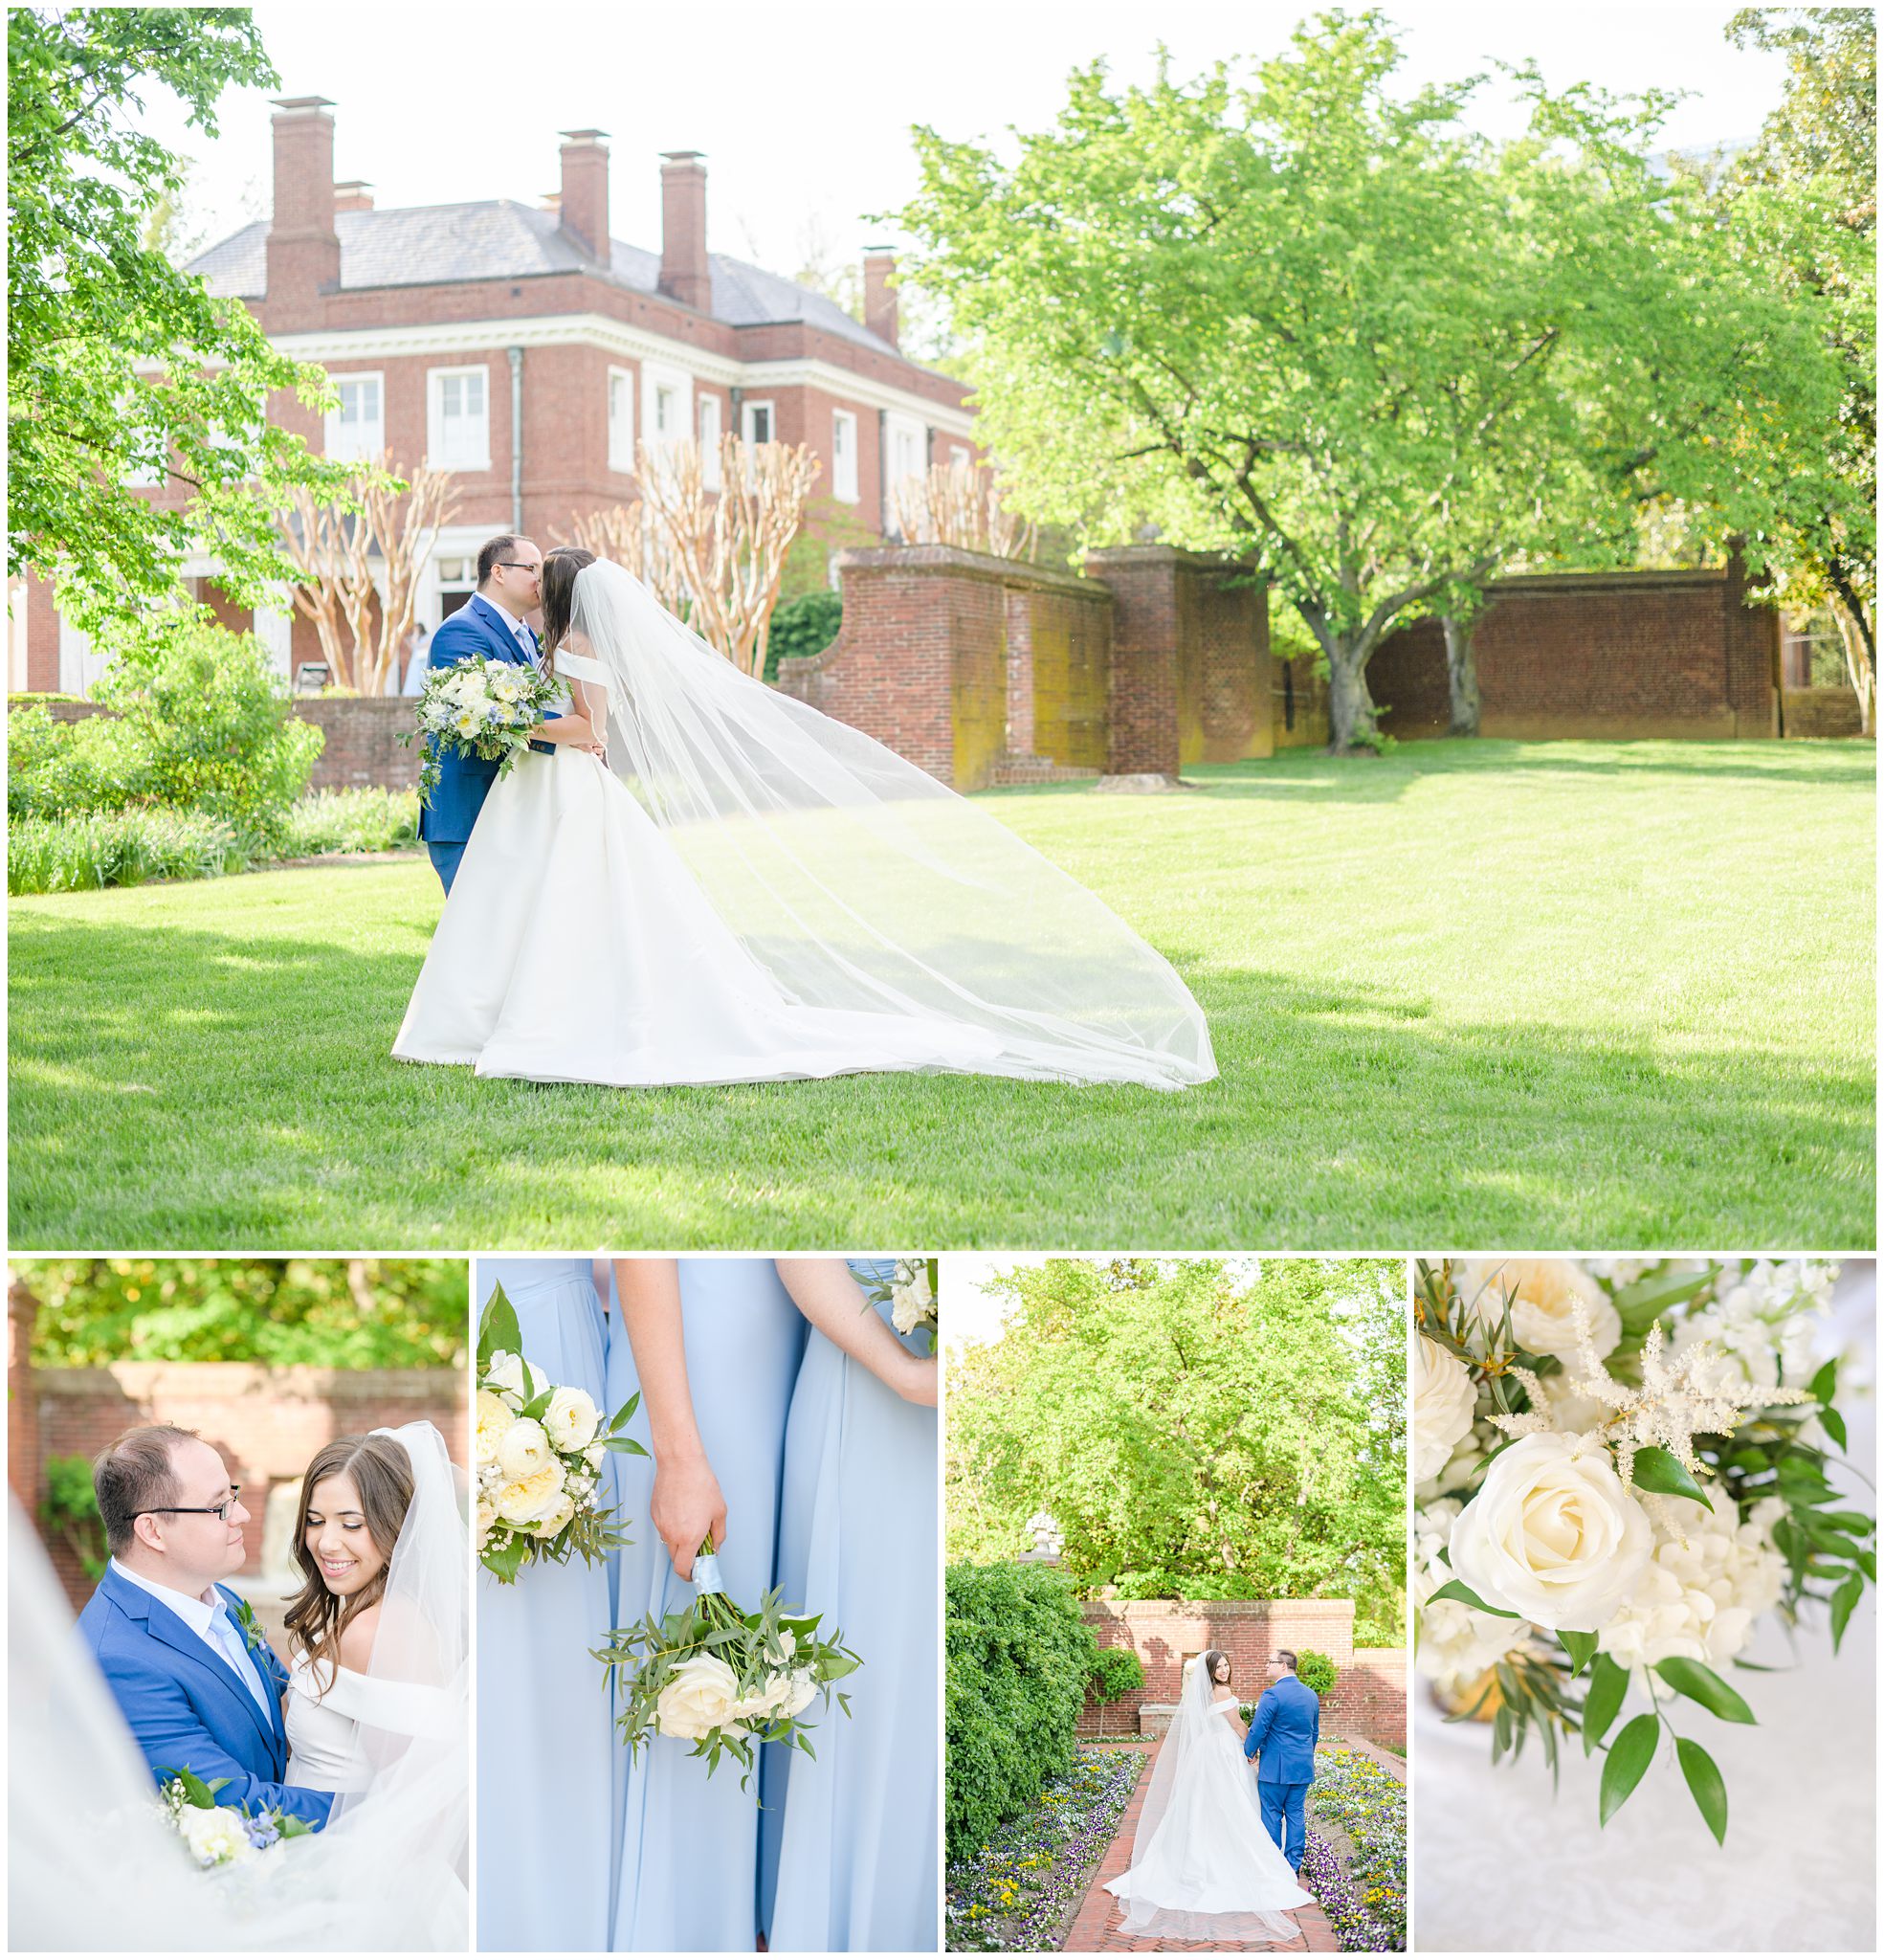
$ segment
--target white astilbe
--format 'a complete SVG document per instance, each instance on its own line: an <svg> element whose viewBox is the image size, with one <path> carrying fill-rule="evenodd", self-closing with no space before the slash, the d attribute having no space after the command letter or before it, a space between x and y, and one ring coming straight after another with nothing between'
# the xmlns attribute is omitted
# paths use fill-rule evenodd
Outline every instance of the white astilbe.
<svg viewBox="0 0 1884 1960"><path fill-rule="evenodd" d="M1779 1603L1786 1564L1772 1543L1772 1526L1786 1508L1778 1498L1760 1501L1742 1522L1728 1497L1717 1488L1706 1508L1688 1500L1667 1499L1652 1507L1656 1542L1651 1557L1621 1609L1598 1634L1599 1649L1631 1671L1647 1669L1677 1655L1718 1667L1727 1664L1747 1643L1756 1618Z"/></svg>
<svg viewBox="0 0 1884 1960"><path fill-rule="evenodd" d="M1497 1661L1536 1637L1530 1622L1476 1611L1454 1599L1433 1601L1430 1595L1454 1576L1438 1555L1448 1543L1461 1504L1447 1498L1423 1506L1415 1514L1415 1550L1412 1590L1418 1633L1415 1665L1420 1673L1435 1681L1443 1691L1454 1691L1471 1683Z"/></svg>

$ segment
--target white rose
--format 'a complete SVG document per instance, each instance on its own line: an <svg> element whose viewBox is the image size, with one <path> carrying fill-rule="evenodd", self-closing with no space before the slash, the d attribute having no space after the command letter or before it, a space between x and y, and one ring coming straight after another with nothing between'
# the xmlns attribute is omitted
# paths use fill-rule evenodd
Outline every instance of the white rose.
<svg viewBox="0 0 1884 1960"><path fill-rule="evenodd" d="M498 1459L507 1479L513 1481L530 1478L555 1459L543 1426L532 1419L522 1418L513 1422L501 1438Z"/></svg>
<svg viewBox="0 0 1884 1960"><path fill-rule="evenodd" d="M553 1445L560 1451L583 1450L595 1436L599 1423L599 1413L592 1399L579 1387L565 1387L555 1390L543 1418L543 1425Z"/></svg>
<svg viewBox="0 0 1884 1960"><path fill-rule="evenodd" d="M480 1387L476 1397L476 1451L477 1462L480 1466L497 1462L501 1438L515 1418L511 1407L501 1396Z"/></svg>
<svg viewBox="0 0 1884 1960"><path fill-rule="evenodd" d="M569 1523L575 1514L575 1504L565 1490L556 1501L550 1509L529 1526L532 1535L545 1539L552 1538Z"/></svg>
<svg viewBox="0 0 1884 1960"><path fill-rule="evenodd" d="M198 1862L206 1867L238 1861L252 1856L255 1848L250 1841L242 1817L235 1810L220 1806L207 1810L186 1805L179 1814L178 1822L182 1835Z"/></svg>
<svg viewBox="0 0 1884 1960"><path fill-rule="evenodd" d="M1622 1483L1607 1452L1595 1448L1578 1457L1567 1438L1547 1433L1523 1436L1493 1459L1479 1491L1456 1519L1449 1545L1452 1572L1481 1599L1553 1630L1598 1631L1611 1618L1649 1559L1654 1537L1646 1512Z"/></svg>
<svg viewBox="0 0 1884 1960"><path fill-rule="evenodd" d="M513 1399L513 1406L518 1406L526 1395L523 1367L521 1357L506 1350L496 1350L485 1372L487 1385Z"/></svg>
<svg viewBox="0 0 1884 1960"><path fill-rule="evenodd" d="M609 1453L605 1443L599 1440L589 1443L582 1452L583 1458L590 1470L599 1475L607 1460Z"/></svg>
<svg viewBox="0 0 1884 1960"><path fill-rule="evenodd" d="M1592 1344L1599 1358L1611 1352L1622 1336L1620 1316L1608 1297L1582 1266L1564 1259L1502 1259L1463 1262L1455 1274L1456 1289L1481 1325L1495 1326L1502 1315L1506 1297L1511 1297L1512 1331L1518 1344L1529 1352L1577 1359L1576 1308L1580 1303L1587 1313Z"/></svg>
<svg viewBox="0 0 1884 1960"><path fill-rule="evenodd" d="M530 1525L546 1515L561 1502L564 1491L564 1474L561 1464L552 1458L534 1473L507 1483L498 1493L495 1505L501 1517L514 1524Z"/></svg>
<svg viewBox="0 0 1884 1960"><path fill-rule="evenodd" d="M1457 1446L1472 1431L1476 1392L1471 1374L1458 1359L1423 1334L1417 1339L1413 1376L1413 1481L1424 1484L1444 1469Z"/></svg>
<svg viewBox="0 0 1884 1960"><path fill-rule="evenodd" d="M729 1666L713 1655L698 1654L678 1665L657 1697L655 1726L658 1733L686 1740L697 1740L714 1728L733 1725L739 1711L738 1680Z"/></svg>

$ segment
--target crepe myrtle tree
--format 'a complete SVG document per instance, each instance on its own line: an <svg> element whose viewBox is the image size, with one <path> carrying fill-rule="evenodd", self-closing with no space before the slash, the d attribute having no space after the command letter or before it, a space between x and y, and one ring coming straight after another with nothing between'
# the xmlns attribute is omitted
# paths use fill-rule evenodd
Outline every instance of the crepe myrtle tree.
<svg viewBox="0 0 1884 1960"><path fill-rule="evenodd" d="M947 297L973 348L985 429L1023 511L1100 544L1134 537L1148 523L1175 544L1238 556L1292 602L1328 663L1332 748L1344 753L1378 742L1366 666L1390 630L1425 613L1469 620L1488 580L1518 552L1551 549L1569 529L1622 534L1629 473L1597 449L1617 365L1614 334L1639 344L1644 330L1596 291L1624 251L1648 254L1624 285L1658 294L1657 323L1675 318L1678 274L1650 232L1649 176L1611 181L1619 114L1645 124L1660 111L1652 100L1627 110L1582 90L1552 98L1521 71L1534 121L1522 138L1497 145L1462 122L1478 77L1397 97L1388 88L1401 57L1378 14L1317 16L1245 87L1221 63L1200 81L1111 91L1102 63L1075 72L1056 127L1019 138L1016 160L918 129L921 189L900 216L919 245L913 270ZM1619 197L1631 209L1617 243L1603 229Z"/></svg>
<svg viewBox="0 0 1884 1960"><path fill-rule="evenodd" d="M344 494L345 476L267 417L271 393L290 392L312 408L331 402L324 371L277 354L239 301L216 299L156 248L164 208L182 195L184 160L137 127L144 88L155 81L178 96L190 124L214 138L217 100L228 86L273 86L277 78L245 10L13 8L9 18L9 572L57 576L62 611L87 632L156 625L155 601L188 605L181 566L192 550L212 551L231 595L255 603L273 581L296 576L279 550L273 514L297 484L321 495Z"/></svg>

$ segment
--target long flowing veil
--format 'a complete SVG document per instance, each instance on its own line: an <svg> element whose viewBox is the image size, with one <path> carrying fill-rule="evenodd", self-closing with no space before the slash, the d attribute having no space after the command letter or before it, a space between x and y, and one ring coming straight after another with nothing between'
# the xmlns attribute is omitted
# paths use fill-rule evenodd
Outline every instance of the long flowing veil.
<svg viewBox="0 0 1884 1960"><path fill-rule="evenodd" d="M944 1020L986 1037L977 1072L1041 1079L1137 1082L1176 1089L1217 1074L1204 1015L1172 967L1102 903L993 817L872 738L742 674L622 568L604 559L582 568L575 579L571 624L610 674L608 760L668 835L717 912L789 1000L803 1006Z"/></svg>
<svg viewBox="0 0 1884 1960"><path fill-rule="evenodd" d="M104 1681L73 1632L72 1617L32 1526L13 1508L9 1551L9 1946L14 1950L463 1950L468 1944L469 1683L469 1530L456 1500L457 1476L437 1429L423 1421L388 1431L411 1458L415 1492L389 1566L361 1734L374 1774L366 1790L337 1801L328 1825L316 1836L284 1840L252 1864L200 1875L158 1813L152 1780Z"/></svg>
<svg viewBox="0 0 1884 1960"><path fill-rule="evenodd" d="M1187 1767L1194 1774L1201 1759L1201 1748L1210 1720L1223 1721L1212 1709L1213 1692L1200 1657L1186 1664L1179 1705L1154 1760L1152 1774L1134 1837L1130 1868L1141 1867L1171 1805L1172 1795Z"/></svg>

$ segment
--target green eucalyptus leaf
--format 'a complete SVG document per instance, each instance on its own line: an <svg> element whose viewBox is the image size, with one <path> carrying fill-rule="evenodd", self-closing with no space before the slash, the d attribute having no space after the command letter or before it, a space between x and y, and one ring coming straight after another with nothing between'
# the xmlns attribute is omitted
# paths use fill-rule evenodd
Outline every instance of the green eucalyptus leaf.
<svg viewBox="0 0 1884 1960"><path fill-rule="evenodd" d="M1590 1684L1584 1705L1582 1724L1585 1756L1592 1753L1622 1706L1629 1683L1629 1672L1607 1655L1599 1654L1593 1665Z"/></svg>
<svg viewBox="0 0 1884 1960"><path fill-rule="evenodd" d="M1655 1671L1676 1691L1696 1702L1721 1720L1752 1725L1757 1721L1749 1705L1721 1677L1700 1663L1685 1657L1670 1657L1655 1664Z"/></svg>
<svg viewBox="0 0 1884 1960"><path fill-rule="evenodd" d="M1602 1772L1599 1794L1599 1824L1606 1825L1631 1794L1652 1761L1660 1728L1659 1717L1644 1713L1627 1724L1607 1751Z"/></svg>
<svg viewBox="0 0 1884 1960"><path fill-rule="evenodd" d="M1862 1594L1865 1577L1854 1570L1841 1583L1832 1595L1830 1603L1830 1624L1835 1653L1851 1616Z"/></svg>
<svg viewBox="0 0 1884 1960"><path fill-rule="evenodd" d="M1456 1600L1475 1610L1504 1617L1520 1618L1522 1615L1488 1604L1461 1581L1453 1578L1438 1589L1430 1596L1431 1600L1448 1599Z"/></svg>
<svg viewBox="0 0 1884 1960"><path fill-rule="evenodd" d="M1835 1393L1838 1365L1835 1358L1825 1364L1815 1374L1807 1387L1807 1393L1822 1404L1829 1404Z"/></svg>
<svg viewBox="0 0 1884 1960"><path fill-rule="evenodd" d="M1821 1410L1819 1418L1822 1426L1842 1451L1848 1449L1848 1435L1845 1421L1841 1414L1834 1408L1828 1406Z"/></svg>
<svg viewBox="0 0 1884 1960"><path fill-rule="evenodd" d="M1673 1453L1662 1447L1651 1445L1637 1450L1633 1460L1632 1481L1638 1488L1658 1494L1687 1498L1701 1503L1707 1503L1707 1495L1701 1486Z"/></svg>
<svg viewBox="0 0 1884 1960"><path fill-rule="evenodd" d="M1571 1675L1573 1679L1584 1671L1597 1652L1597 1637L1594 1634L1560 1630L1558 1637L1572 1660Z"/></svg>
<svg viewBox="0 0 1884 1960"><path fill-rule="evenodd" d="M1713 1759L1701 1746L1686 1737L1676 1739L1677 1758L1686 1782L1704 1819L1718 1843L1724 1844L1727 1817L1727 1800L1724 1783Z"/></svg>

